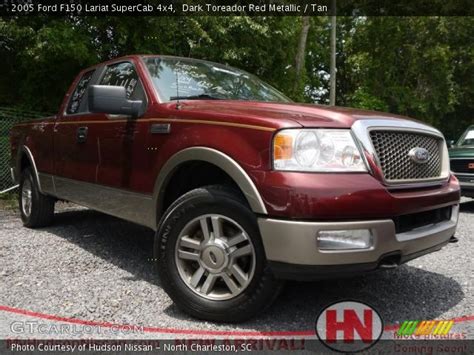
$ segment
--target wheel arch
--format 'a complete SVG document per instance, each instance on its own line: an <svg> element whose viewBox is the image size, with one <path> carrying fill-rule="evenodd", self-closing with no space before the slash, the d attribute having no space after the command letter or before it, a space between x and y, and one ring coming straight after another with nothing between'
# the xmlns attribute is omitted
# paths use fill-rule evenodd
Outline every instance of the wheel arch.
<svg viewBox="0 0 474 355"><path fill-rule="evenodd" d="M35 160L31 151L26 145L22 145L21 149L18 150L18 155L16 167L16 175L19 183L22 170L27 167L31 167L34 178L40 192L43 193Z"/></svg>
<svg viewBox="0 0 474 355"><path fill-rule="evenodd" d="M157 219L164 213L164 203L165 193L173 176L177 170L185 164L195 161L208 163L214 165L228 175L243 194L253 212L260 214L268 214L262 199L255 185L243 168L233 159L227 155L215 149L204 147L187 148L173 155L161 168L155 183L153 195L154 203L157 208Z"/></svg>

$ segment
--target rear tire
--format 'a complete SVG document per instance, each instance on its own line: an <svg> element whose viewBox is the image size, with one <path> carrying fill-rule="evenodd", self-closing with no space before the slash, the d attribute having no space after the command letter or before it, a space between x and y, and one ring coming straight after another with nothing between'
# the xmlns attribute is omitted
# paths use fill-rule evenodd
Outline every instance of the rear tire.
<svg viewBox="0 0 474 355"><path fill-rule="evenodd" d="M232 189L222 186L208 186L193 190L183 195L171 205L165 213L155 238L155 257L162 286L178 307L194 317L210 321L239 322L249 319L271 305L279 293L282 283L274 277L267 264L256 218L243 199Z"/></svg>
<svg viewBox="0 0 474 355"><path fill-rule="evenodd" d="M28 167L23 170L20 178L19 193L19 207L22 221L24 226L31 228L44 227L49 225L53 222L55 199L40 192L38 186L31 169Z"/></svg>

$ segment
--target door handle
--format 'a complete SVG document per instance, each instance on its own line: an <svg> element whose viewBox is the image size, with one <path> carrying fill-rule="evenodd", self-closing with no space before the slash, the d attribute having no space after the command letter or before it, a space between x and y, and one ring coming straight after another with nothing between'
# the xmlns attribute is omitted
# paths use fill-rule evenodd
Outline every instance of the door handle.
<svg viewBox="0 0 474 355"><path fill-rule="evenodd" d="M78 143L82 143L86 142L87 139L88 127L79 127L77 130L77 141Z"/></svg>

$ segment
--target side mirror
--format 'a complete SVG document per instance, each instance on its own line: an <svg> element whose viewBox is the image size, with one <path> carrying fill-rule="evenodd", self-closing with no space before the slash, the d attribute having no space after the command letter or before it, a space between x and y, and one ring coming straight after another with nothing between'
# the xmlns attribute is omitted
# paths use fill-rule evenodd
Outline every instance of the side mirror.
<svg viewBox="0 0 474 355"><path fill-rule="evenodd" d="M452 148L454 146L455 142L454 140L448 140L447 143L448 148Z"/></svg>
<svg viewBox="0 0 474 355"><path fill-rule="evenodd" d="M88 89L88 104L90 112L99 113L129 115L135 118L144 115L144 105L142 100L131 100L127 99L125 88L121 86L91 85Z"/></svg>

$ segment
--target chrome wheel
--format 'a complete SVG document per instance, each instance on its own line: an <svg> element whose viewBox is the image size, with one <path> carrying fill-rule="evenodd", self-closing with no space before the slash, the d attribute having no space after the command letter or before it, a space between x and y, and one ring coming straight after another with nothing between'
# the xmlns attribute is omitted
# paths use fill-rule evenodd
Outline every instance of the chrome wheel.
<svg viewBox="0 0 474 355"><path fill-rule="evenodd" d="M27 217L29 217L31 213L32 203L32 187L31 183L29 179L25 179L22 186L21 196L22 204L22 208L23 214Z"/></svg>
<svg viewBox="0 0 474 355"><path fill-rule="evenodd" d="M189 222L183 229L179 235L175 250L175 259L179 274L184 283L194 292L207 299L216 300L227 300L235 297L244 291L250 283L254 274L256 262L256 255L251 239L242 227L232 219L221 215L210 214L199 217Z"/></svg>

